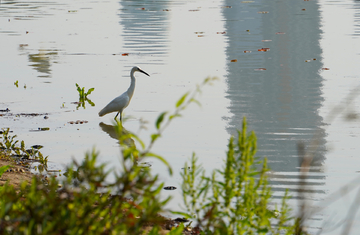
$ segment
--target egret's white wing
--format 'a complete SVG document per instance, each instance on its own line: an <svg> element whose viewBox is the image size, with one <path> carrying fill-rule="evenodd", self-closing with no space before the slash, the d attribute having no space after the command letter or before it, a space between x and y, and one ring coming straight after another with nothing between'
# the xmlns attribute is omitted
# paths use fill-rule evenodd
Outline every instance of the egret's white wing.
<svg viewBox="0 0 360 235"><path fill-rule="evenodd" d="M126 92L121 95L115 98L108 104L99 112L99 116L103 116L109 113L114 112L122 112L124 108L126 108L128 105L130 100Z"/></svg>

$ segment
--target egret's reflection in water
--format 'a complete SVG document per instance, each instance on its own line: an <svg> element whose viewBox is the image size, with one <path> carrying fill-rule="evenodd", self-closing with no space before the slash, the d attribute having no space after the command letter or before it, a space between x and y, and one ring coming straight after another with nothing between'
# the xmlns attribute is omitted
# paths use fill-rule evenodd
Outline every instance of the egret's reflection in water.
<svg viewBox="0 0 360 235"><path fill-rule="evenodd" d="M107 133L110 137L117 140L120 146L126 146L129 148L134 148L136 149L135 141L130 137L133 135L122 126L113 125L109 125L102 122L99 125L103 131ZM142 162L139 158L138 152L136 151L132 151L132 156L133 164L145 168L143 169L151 167L151 162L145 161L147 162ZM121 125L121 123L118 124Z"/></svg>
<svg viewBox="0 0 360 235"><path fill-rule="evenodd" d="M130 137L130 132L128 131L122 126L119 128L115 125L109 125L102 122L98 124L99 125L103 131L107 133L110 137L119 141L122 139L122 143L129 147L136 147L134 140L131 138ZM118 130L117 132L117 127L119 131L120 129L121 131L121 133L120 134ZM129 136L125 138L121 138L123 135L123 137L127 136ZM120 142L119 143L120 145Z"/></svg>

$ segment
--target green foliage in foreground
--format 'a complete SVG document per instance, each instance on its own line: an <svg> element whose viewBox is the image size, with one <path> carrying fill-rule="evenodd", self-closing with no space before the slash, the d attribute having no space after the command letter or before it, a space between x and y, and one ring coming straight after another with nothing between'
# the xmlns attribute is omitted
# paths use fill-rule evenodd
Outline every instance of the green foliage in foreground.
<svg viewBox="0 0 360 235"><path fill-rule="evenodd" d="M121 167L117 171L111 183L106 182L106 178L112 171L105 171L105 165L97 163L98 154L95 150L86 155L82 163L73 162L68 168L66 174L67 178L60 181L53 177L49 182L45 182L35 177L31 184L23 183L20 189L15 189L9 185L2 186L0 196L0 234L143 234L144 227L151 225L152 229L148 234L159 234L159 225L165 221L160 215L171 198L162 199L159 194L164 185L158 180L158 175L152 175L150 169L140 164L145 158L154 157L162 161L168 168L170 175L172 171L165 159L151 152L152 147L172 120L181 116L181 112L191 103L198 103L195 97L200 91L202 86L211 83L212 79L208 78L192 93L187 93L176 102L175 111L162 113L155 122L156 132L152 134L150 142L147 147L136 135L125 131L118 121L115 125L121 147ZM192 225L201 229L203 234L291 234L293 221L289 218L285 195L279 212L269 209L271 191L266 178L267 165L265 160L259 170L254 158L256 150L256 140L254 132L247 136L246 123L244 119L243 129L239 134L238 140L230 139L224 168L213 173L211 177L206 177L204 171L196 165L196 157L192 158L190 170L186 164L183 174L183 196L187 212L182 214L195 219ZM181 234L185 226L181 225L177 228L173 228L168 234ZM128 138L135 139L140 147L128 143Z"/></svg>
<svg viewBox="0 0 360 235"><path fill-rule="evenodd" d="M268 171L266 159L263 161L255 162L256 145L256 137L254 132L247 133L246 119L244 117L242 131L238 131L238 137L236 141L232 136L229 141L227 155L223 169L219 170L213 171L211 177L205 177L205 170L197 165L197 159L194 154L191 161L191 166L185 165L182 175L183 181L182 187L184 203L189 214L180 213L188 217L195 219L206 234L293 234L294 229L290 223L292 219L289 214L289 209L286 203L287 193L284 195L280 210L270 210L269 206L271 194L271 189L268 184L266 172Z"/></svg>
<svg viewBox="0 0 360 235"><path fill-rule="evenodd" d="M39 150L43 146L32 146L31 149L26 149L24 141L22 140L19 146L19 140L17 140L17 135L10 136L10 129L8 128L6 129L2 129L0 139L0 158L6 158L18 163L21 162L21 166L22 165L26 167L31 167L32 162L38 162L39 164L34 168L41 172L47 170L47 166L48 156L44 157Z"/></svg>
<svg viewBox="0 0 360 235"><path fill-rule="evenodd" d="M7 165L0 167L0 179L1 177L6 171L6 170L10 168L10 165Z"/></svg>

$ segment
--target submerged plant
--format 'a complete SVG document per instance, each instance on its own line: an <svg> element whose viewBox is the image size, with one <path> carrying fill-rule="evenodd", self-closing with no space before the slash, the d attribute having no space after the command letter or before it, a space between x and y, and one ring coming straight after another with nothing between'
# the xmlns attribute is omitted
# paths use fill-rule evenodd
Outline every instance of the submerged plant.
<svg viewBox="0 0 360 235"><path fill-rule="evenodd" d="M86 93L85 91L85 87L80 88L80 86L76 83L77 90L79 94L79 99L77 109L80 107L81 107L85 108L85 102L88 102L91 106L95 106L95 104L86 96L90 95L95 88L90 88Z"/></svg>

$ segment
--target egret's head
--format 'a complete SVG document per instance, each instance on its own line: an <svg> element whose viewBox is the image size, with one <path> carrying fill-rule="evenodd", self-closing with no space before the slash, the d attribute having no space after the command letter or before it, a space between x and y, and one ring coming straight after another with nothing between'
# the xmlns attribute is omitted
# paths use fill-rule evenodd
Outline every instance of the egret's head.
<svg viewBox="0 0 360 235"><path fill-rule="evenodd" d="M151 76L140 68L141 67L136 66L132 68L131 73L132 74L134 74L136 72L140 72L146 74L147 76Z"/></svg>

